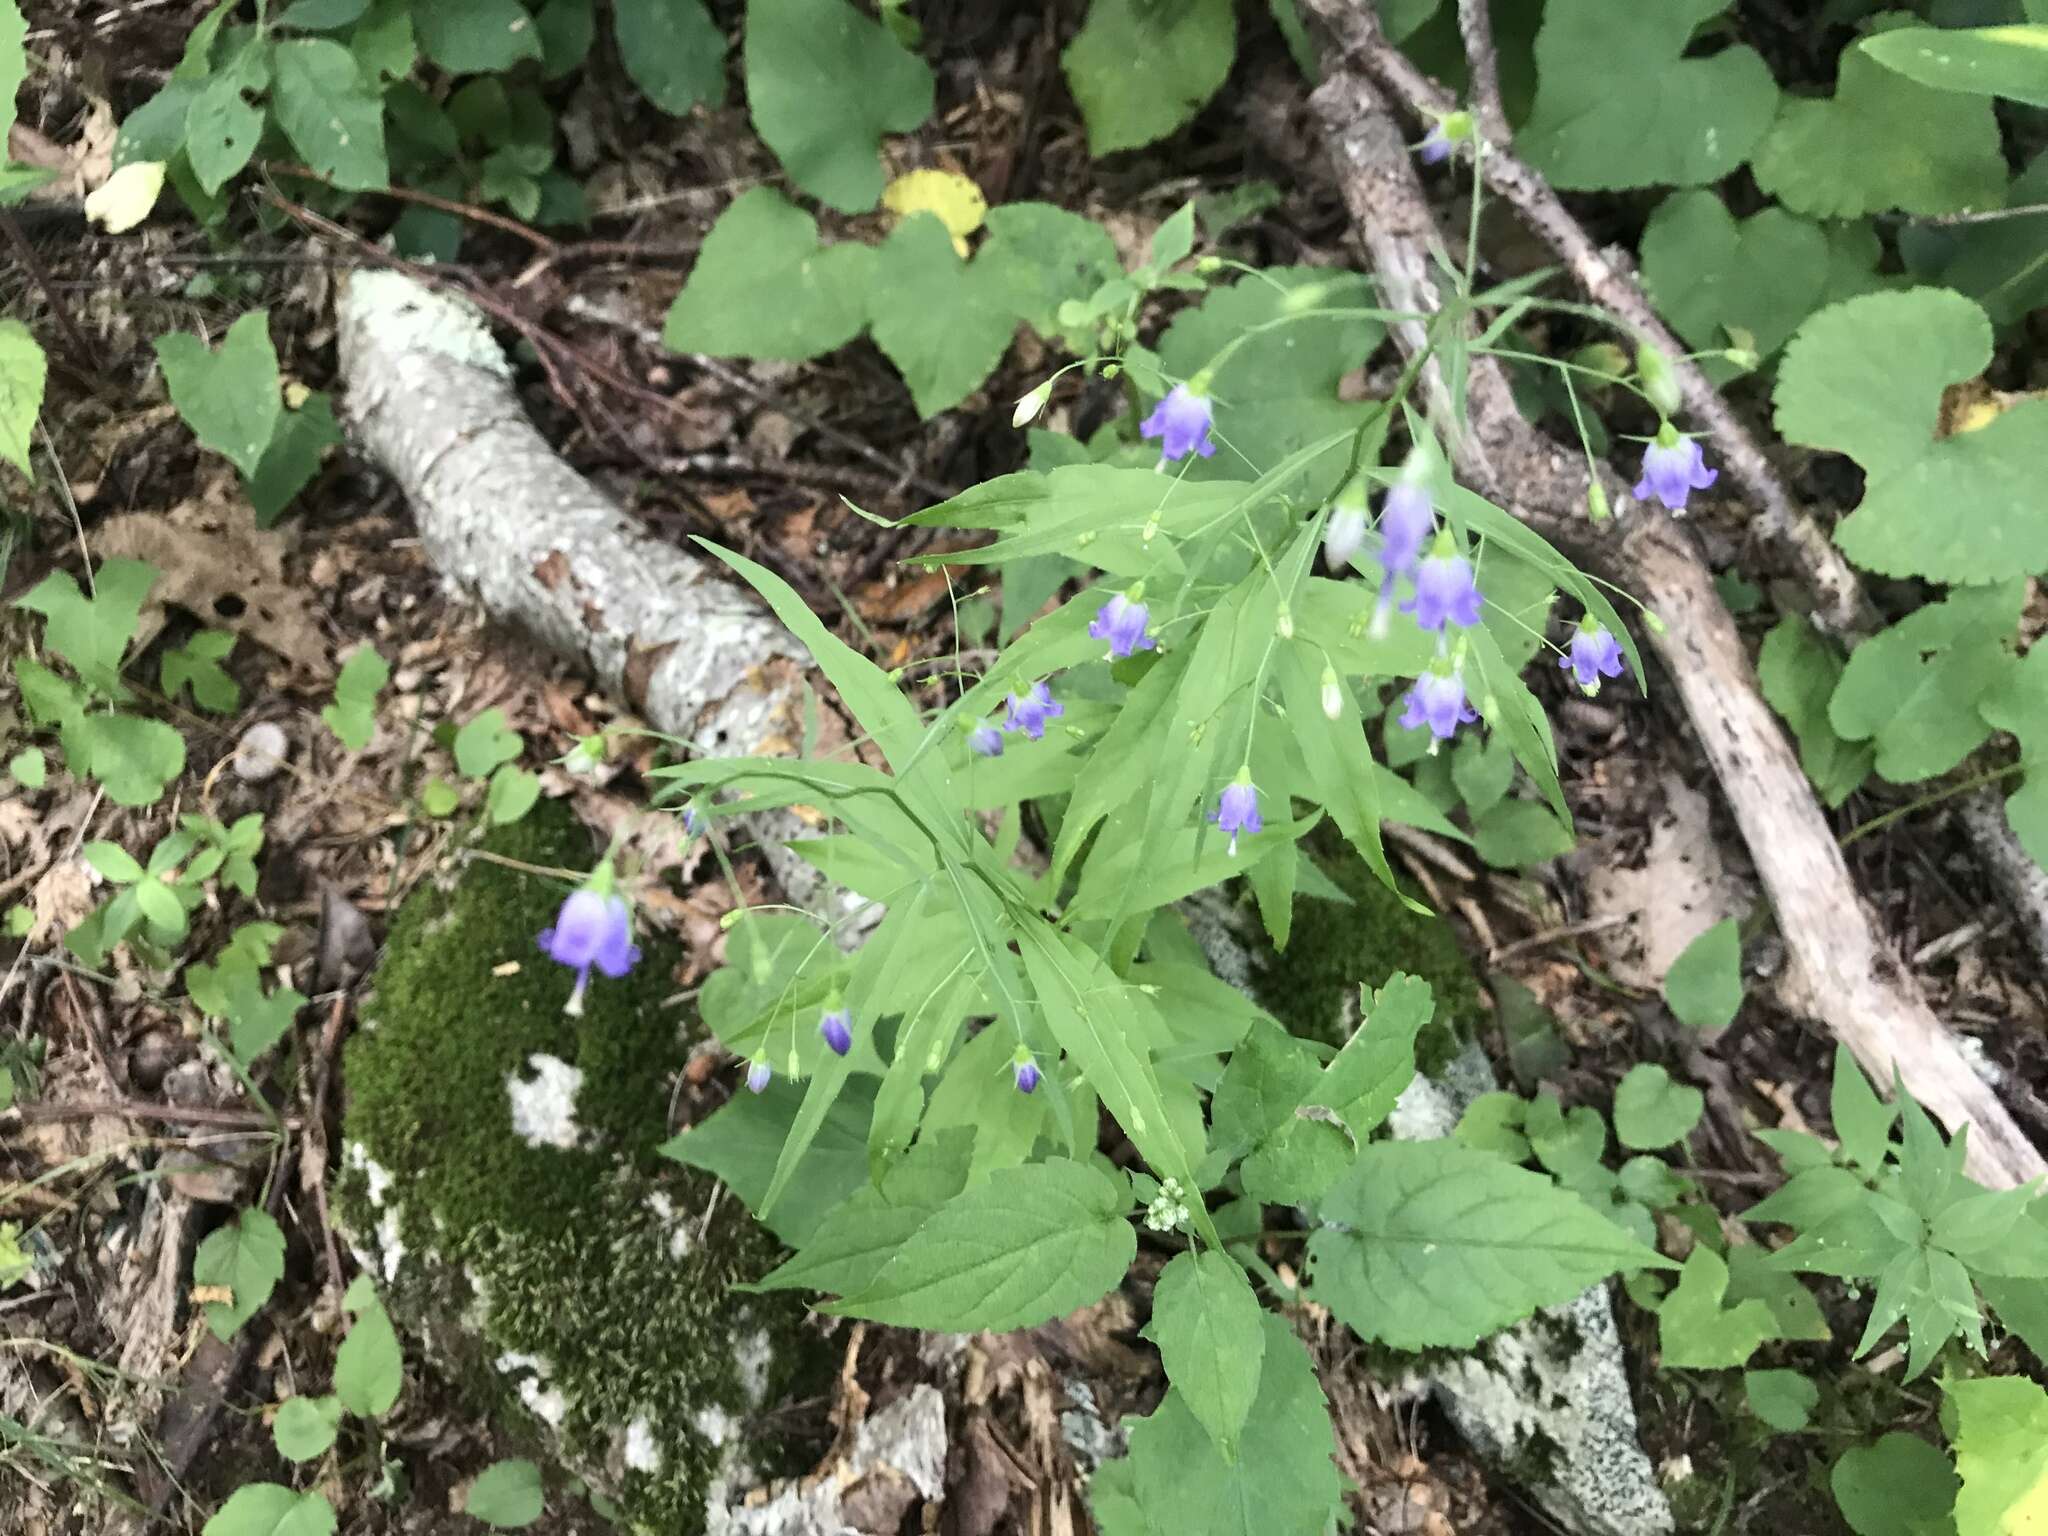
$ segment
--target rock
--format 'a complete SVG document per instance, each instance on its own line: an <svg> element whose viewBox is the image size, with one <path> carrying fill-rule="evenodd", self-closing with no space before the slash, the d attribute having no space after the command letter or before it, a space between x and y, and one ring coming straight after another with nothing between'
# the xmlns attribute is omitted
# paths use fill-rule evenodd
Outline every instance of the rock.
<svg viewBox="0 0 2048 1536"><path fill-rule="evenodd" d="M747 1296L731 1287L766 1272L780 1248L712 1178L660 1158L672 1086L693 1046L683 1014L667 1003L682 952L671 940L640 933L643 960L625 979L593 978L581 1016L563 1013L572 980L534 947L562 896L554 885L479 859L453 887L422 886L400 910L344 1060L344 1149L336 1212L359 1257L381 1282L396 1318L497 1423L523 1424L540 1453L561 1462L618 1506L621 1527L684 1536L722 1526L728 1496L788 1467L790 1447L759 1424L785 1398L817 1393L826 1377L801 1302L794 1295ZM532 865L582 868L595 861L590 841L560 802L542 802L526 820L487 837L491 850Z"/></svg>
<svg viewBox="0 0 2048 1536"><path fill-rule="evenodd" d="M770 1501L730 1509L712 1519L711 1536L840 1536L850 1531L892 1536L914 1502L934 1503L943 1497L948 1444L944 1400L934 1387L920 1383L906 1396L862 1422L853 1448L832 1476L782 1487Z"/></svg>

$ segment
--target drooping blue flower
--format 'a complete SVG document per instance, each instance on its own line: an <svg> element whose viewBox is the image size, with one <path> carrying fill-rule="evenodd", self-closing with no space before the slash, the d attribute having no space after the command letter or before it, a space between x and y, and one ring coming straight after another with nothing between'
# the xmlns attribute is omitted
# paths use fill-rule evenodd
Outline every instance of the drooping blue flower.
<svg viewBox="0 0 2048 1536"><path fill-rule="evenodd" d="M843 1057L849 1052L852 1039L850 1017L845 1010L835 1008L824 1013L820 1021L819 1030L824 1041L835 1054Z"/></svg>
<svg viewBox="0 0 2048 1536"><path fill-rule="evenodd" d="M978 755L991 758L1002 756L1004 749L1003 733L984 718L978 721L967 737L969 748Z"/></svg>
<svg viewBox="0 0 2048 1536"><path fill-rule="evenodd" d="M1035 1061L1027 1059L1014 1064L1014 1079L1016 1088L1020 1093L1029 1094L1034 1092L1041 1080L1041 1073Z"/></svg>
<svg viewBox="0 0 2048 1536"><path fill-rule="evenodd" d="M1623 672L1623 653L1618 639L1603 626L1588 619L1576 629L1569 644L1568 654L1560 659L1560 668L1572 671L1580 687L1590 697L1598 694L1602 677L1620 677Z"/></svg>
<svg viewBox="0 0 2048 1536"><path fill-rule="evenodd" d="M772 1077L771 1068L765 1059L757 1058L750 1062L745 1079L745 1085L749 1091L758 1095L768 1087Z"/></svg>
<svg viewBox="0 0 2048 1536"><path fill-rule="evenodd" d="M1214 454L1215 446L1209 435L1213 420L1213 406L1208 395L1183 384L1173 387L1141 425L1141 437L1147 440L1160 439L1162 462L1177 462L1192 452L1206 458Z"/></svg>
<svg viewBox="0 0 2048 1536"><path fill-rule="evenodd" d="M563 902L554 925L539 932L538 945L555 961L576 971L577 978L565 1011L580 1015L590 972L593 966L609 978L623 977L640 958L640 950L632 944L629 912L625 900L609 890L610 872L603 868L593 878L599 888L587 886L574 892Z"/></svg>
<svg viewBox="0 0 2048 1536"><path fill-rule="evenodd" d="M1210 817L1220 829L1230 834L1229 853L1235 856L1240 833L1257 834L1262 828L1262 820L1259 812L1257 791L1250 778L1248 769L1241 769L1236 779L1221 792L1218 808Z"/></svg>
<svg viewBox="0 0 2048 1536"><path fill-rule="evenodd" d="M1008 695L1006 729L1020 731L1033 741L1043 739L1047 721L1064 714L1064 706L1053 698L1046 683L1040 680L1021 698L1015 693Z"/></svg>
<svg viewBox="0 0 2048 1536"><path fill-rule="evenodd" d="M1436 522L1427 486L1405 477L1390 489L1383 504L1379 525L1381 546L1377 557L1384 573L1389 578L1413 571Z"/></svg>
<svg viewBox="0 0 2048 1536"><path fill-rule="evenodd" d="M702 831L704 823L703 818L697 806L693 803L685 807L681 819L682 828L686 838L694 838Z"/></svg>
<svg viewBox="0 0 2048 1536"><path fill-rule="evenodd" d="M1447 533L1440 537L1433 553L1418 564L1415 573L1415 592L1401 610L1415 615L1419 627L1426 631L1441 631L1447 622L1464 628L1476 625L1481 619L1482 601L1470 562L1457 552Z"/></svg>
<svg viewBox="0 0 2048 1536"><path fill-rule="evenodd" d="M1689 492L1710 487L1718 477L1718 471L1705 466L1702 451L1696 440L1679 436L1667 423L1644 453L1641 477L1632 489L1636 500L1646 502L1653 496L1669 510L1679 512L1685 511Z"/></svg>
<svg viewBox="0 0 2048 1536"><path fill-rule="evenodd" d="M1156 640L1148 633L1149 607L1129 594L1119 593L1104 604L1088 628L1089 637L1108 642L1108 659L1124 659L1138 651L1156 649Z"/></svg>
<svg viewBox="0 0 2048 1536"><path fill-rule="evenodd" d="M1424 164L1431 165L1439 164L1448 158L1451 152L1452 144L1443 122L1438 121L1416 149L1417 158Z"/></svg>
<svg viewBox="0 0 2048 1536"><path fill-rule="evenodd" d="M1458 725L1476 720L1478 716L1468 703L1461 674L1454 669L1447 671L1431 671L1420 675L1404 698L1406 707L1399 724L1405 729L1415 729L1426 724L1437 741L1447 740L1454 734Z"/></svg>

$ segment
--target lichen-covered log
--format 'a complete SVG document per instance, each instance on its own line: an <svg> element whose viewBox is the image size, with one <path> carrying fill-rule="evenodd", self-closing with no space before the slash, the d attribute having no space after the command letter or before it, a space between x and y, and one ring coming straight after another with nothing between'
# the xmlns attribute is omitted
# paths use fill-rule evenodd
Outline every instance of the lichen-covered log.
<svg viewBox="0 0 2048 1536"><path fill-rule="evenodd" d="M363 1262L380 1277L409 1328L503 1425L524 1421L546 1448L616 1502L631 1528L688 1536L725 1508L725 1494L783 1469L784 1448L762 1415L798 1387L816 1390L820 1345L794 1296L744 1296L730 1288L771 1268L780 1249L714 1180L659 1157L673 1086L694 1041L671 997L678 946L652 934L631 976L594 983L580 1018L561 1011L562 988L534 944L558 897L541 881L477 860L456 884L422 886L402 907L343 1065L347 1096L339 1214ZM490 835L491 850L532 864L579 866L593 855L589 839L563 807L545 802L524 822Z"/></svg>

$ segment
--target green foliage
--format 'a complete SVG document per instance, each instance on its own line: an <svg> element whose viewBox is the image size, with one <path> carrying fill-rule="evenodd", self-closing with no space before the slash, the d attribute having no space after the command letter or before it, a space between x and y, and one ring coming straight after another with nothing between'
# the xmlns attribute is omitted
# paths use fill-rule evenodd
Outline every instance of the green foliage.
<svg viewBox="0 0 2048 1536"><path fill-rule="evenodd" d="M239 685L220 664L232 651L236 636L226 631L198 631L181 646L165 650L160 660L159 682L165 697L174 701L189 687L194 704L215 713L232 713L240 707L241 693Z"/></svg>
<svg viewBox="0 0 2048 1536"><path fill-rule="evenodd" d="M17 601L18 606L45 616L44 646L64 659L90 693L110 702L124 702L129 696L119 678L123 658L135 633L141 610L156 577L156 569L142 562L117 558L103 563L94 575L90 597L67 572L55 571Z"/></svg>
<svg viewBox="0 0 2048 1536"><path fill-rule="evenodd" d="M1641 260L1646 288L1673 329L1691 345L1704 350L1742 344L1764 359L1775 353L1820 303L1829 284L1831 257L1829 238L1823 227L1774 207L1737 222L1712 190L1675 191L1658 207L1641 239ZM1700 360L1703 370L1718 383L1742 372L1732 362L1712 356Z"/></svg>
<svg viewBox="0 0 2048 1536"><path fill-rule="evenodd" d="M620 61L641 91L662 111L680 116L702 102L718 103L724 97L724 38L699 0L615 0L614 25Z"/></svg>
<svg viewBox="0 0 2048 1536"><path fill-rule="evenodd" d="M290 1461L303 1462L318 1459L334 1444L338 1435L343 1408L335 1396L308 1397L294 1396L280 1405L272 1426L274 1442L279 1455Z"/></svg>
<svg viewBox="0 0 2048 1536"><path fill-rule="evenodd" d="M1630 1069L1616 1090L1613 1118L1615 1132L1622 1145L1633 1149L1659 1149L1685 1140L1704 1113L1704 1096L1697 1088L1674 1082L1665 1068L1654 1064L1640 1063Z"/></svg>
<svg viewBox="0 0 2048 1536"><path fill-rule="evenodd" d="M1956 591L1863 642L1851 656L1827 708L1830 727L1844 740L1872 742L1878 775L1894 784L1929 778L1954 768L1989 736L1992 727L1978 707L2015 673L2019 665L2010 650L2027 584L2015 582Z"/></svg>
<svg viewBox="0 0 2048 1536"><path fill-rule="evenodd" d="M201 1536L331 1536L336 1529L336 1516L326 1496L316 1491L301 1494L277 1484L255 1483L238 1488L203 1528Z"/></svg>
<svg viewBox="0 0 2048 1536"><path fill-rule="evenodd" d="M1104 155L1153 143L1187 122L1223 85L1235 55L1235 14L1230 0L1191 0L1186 4L1162 7L1139 0L1091 0L1086 23L1061 56L1066 76L1087 128L1091 153Z"/></svg>
<svg viewBox="0 0 2048 1536"><path fill-rule="evenodd" d="M1810 1378L1796 1371L1772 1368L1751 1370L1744 1372L1744 1387L1747 1402L1753 1413L1772 1428L1782 1433L1796 1433L1807 1428L1819 1399L1819 1388Z"/></svg>
<svg viewBox="0 0 2048 1536"><path fill-rule="evenodd" d="M422 51L429 60L453 74L506 71L526 59L538 59L543 55L539 32L519 0L443 0L439 3L416 7L412 20Z"/></svg>
<svg viewBox="0 0 2048 1536"><path fill-rule="evenodd" d="M1787 723L1798 742L1802 766L1824 804L1836 808L1868 778L1876 755L1872 743L1847 741L1832 725L1828 708L1846 665L1838 649L1805 618L1789 614L1767 634L1758 658L1758 679L1765 698Z"/></svg>
<svg viewBox="0 0 2048 1536"><path fill-rule="evenodd" d="M670 310L664 332L665 344L677 351L801 360L834 349L859 334L867 320L867 296L877 261L873 248L850 243L820 248L815 221L769 188L754 188L743 194L724 211L706 238L690 278Z"/></svg>
<svg viewBox="0 0 2048 1536"><path fill-rule="evenodd" d="M1947 1457L1927 1441L1901 1431L1886 1434L1873 1445L1853 1447L1835 1463L1829 1483L1845 1520L1858 1536L1956 1536L1952 1513L1958 1481Z"/></svg>
<svg viewBox="0 0 2048 1536"><path fill-rule="evenodd" d="M227 1299L208 1299L204 1308L208 1325L218 1339L227 1341L264 1305L284 1271L285 1236L270 1215L259 1209L243 1210L201 1242L193 1262L193 1279L196 1286L227 1291Z"/></svg>
<svg viewBox="0 0 2048 1536"><path fill-rule="evenodd" d="M1695 1248L1682 1267L1679 1283L1663 1301L1658 1313L1661 1364L1670 1369L1718 1369L1743 1366L1762 1342L1780 1336L1772 1310L1762 1299L1748 1298L1724 1306L1729 1286L1729 1270L1724 1258L1705 1243Z"/></svg>
<svg viewBox="0 0 2048 1536"><path fill-rule="evenodd" d="M376 698L390 678L390 666L373 647L364 644L351 654L337 675L333 702L322 709L321 718L350 751L362 751L368 746L374 731Z"/></svg>
<svg viewBox="0 0 2048 1536"><path fill-rule="evenodd" d="M2048 1391L2022 1378L1990 1378L1949 1383L1945 1390L1956 1421L1952 1439L1960 1485L1954 1506L1958 1531L2021 1532L2037 1527L2048 1511Z"/></svg>
<svg viewBox="0 0 2048 1536"><path fill-rule="evenodd" d="M1742 164L1758 146L1778 111L1778 92L1762 59L1748 46L1730 46L1704 59L1683 56L1695 28L1726 10L1726 0L1685 0L1618 10L1600 0L1549 0L1536 41L1537 93L1533 111L1517 136L1517 148L1559 187L1585 190L1672 184L1687 186L1716 182Z"/></svg>
<svg viewBox="0 0 2048 1536"><path fill-rule="evenodd" d="M1240 1266L1220 1253L1186 1251L1171 1259L1158 1278L1147 1336L1158 1346L1170 1384L1184 1407L1206 1429L1227 1461L1236 1459L1238 1440L1255 1402L1265 1346L1261 1309Z"/></svg>
<svg viewBox="0 0 2048 1536"><path fill-rule="evenodd" d="M2048 51L2048 27L2039 24L1972 28L1895 28L1868 37L1859 45L1862 52L1883 66L1921 84L1943 91L2000 96L2034 106L2048 106L2048 69L2043 66L2043 54Z"/></svg>
<svg viewBox="0 0 2048 1536"><path fill-rule="evenodd" d="M334 1393L342 1408L364 1418L379 1418L394 1407L403 1385L402 1355L395 1330L368 1276L358 1276L344 1297L344 1306L355 1318L335 1358Z"/></svg>
<svg viewBox="0 0 2048 1536"><path fill-rule="evenodd" d="M19 319L0 317L0 459L12 464L24 475L34 479L29 454L32 433L43 399L48 366L42 349ZM8 10L0 10L0 19L8 16Z"/></svg>
<svg viewBox="0 0 2048 1536"><path fill-rule="evenodd" d="M2023 663L2010 668L2002 684L1987 693L1981 701L1981 715L1988 725L2011 732L2016 737L2029 768L2025 781L2006 801L2006 817L2023 848L2044 867L2048 867L2048 650L2036 642Z"/></svg>
<svg viewBox="0 0 2048 1536"><path fill-rule="evenodd" d="M993 371L1013 337L1017 321L1010 307L1004 273L981 260L963 262L937 216L922 212L903 221L877 252L869 302L873 338L909 384L919 415L929 417L958 404Z"/></svg>
<svg viewBox="0 0 2048 1536"><path fill-rule="evenodd" d="M1919 288L1865 296L1825 309L1808 321L1787 348L1775 395L1778 431L1790 441L1849 454L1867 473L1863 500L1836 531L1837 542L1856 563L1884 574L1963 583L1987 583L2048 569L2048 517L2043 517L2039 478L2031 472L2048 442L2048 401L2025 400L1977 430L1937 438L1935 431L1943 388L1979 374L1992 357L1992 331L1982 310L1965 297L1940 289ZM1929 515L1938 506L1953 515Z"/></svg>
<svg viewBox="0 0 2048 1536"><path fill-rule="evenodd" d="M1718 922L1695 938L1671 965L1663 985L1666 1004L1680 1022L1699 1030L1718 1030L1732 1023L1742 1003L1741 942L1737 921L1731 917Z"/></svg>
<svg viewBox="0 0 2048 1536"><path fill-rule="evenodd" d="M540 1470L533 1462L521 1458L495 1463L479 1475L463 1498L463 1512L492 1527L502 1529L523 1528L538 1519L543 1511L544 1501Z"/></svg>
<svg viewBox="0 0 2048 1536"><path fill-rule="evenodd" d="M178 332L157 339L156 348L172 402L205 446L228 457L246 477L253 477L272 438L282 410L278 361L270 340L267 310L247 312L232 324L218 350L209 348L201 338Z"/></svg>

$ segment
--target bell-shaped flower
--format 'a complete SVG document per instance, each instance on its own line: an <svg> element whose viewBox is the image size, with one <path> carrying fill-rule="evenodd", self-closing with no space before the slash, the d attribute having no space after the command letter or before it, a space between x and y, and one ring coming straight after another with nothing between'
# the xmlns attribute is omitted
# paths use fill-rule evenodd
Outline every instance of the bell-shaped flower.
<svg viewBox="0 0 2048 1536"><path fill-rule="evenodd" d="M1334 574L1341 576L1348 572L1356 555L1364 545L1368 524L1368 505L1363 481L1354 478L1337 494L1324 530L1323 551L1327 567Z"/></svg>
<svg viewBox="0 0 2048 1536"><path fill-rule="evenodd" d="M1437 122L1416 149L1417 158L1425 165L1439 164L1449 157L1452 147L1451 142L1442 122Z"/></svg>
<svg viewBox="0 0 2048 1536"><path fill-rule="evenodd" d="M1035 1061L1027 1060L1014 1064L1014 1080L1017 1091L1027 1095L1033 1093L1041 1081L1041 1072Z"/></svg>
<svg viewBox="0 0 2048 1536"><path fill-rule="evenodd" d="M850 1049L852 1039L850 1017L844 1009L835 1008L825 1012L820 1020L819 1031L827 1046L836 1054L843 1057Z"/></svg>
<svg viewBox="0 0 2048 1536"><path fill-rule="evenodd" d="M684 808L681 819L682 828L686 838L694 838L704 829L704 818L696 804L692 803Z"/></svg>
<svg viewBox="0 0 2048 1536"><path fill-rule="evenodd" d="M576 971L576 981L564 1012L580 1015L590 972L593 966L609 978L623 977L640 958L640 950L632 944L630 918L626 902L611 889L611 874L608 862L593 873L592 883L570 894L561 905L555 924L538 934L538 943L551 959Z"/></svg>
<svg viewBox="0 0 2048 1536"><path fill-rule="evenodd" d="M1588 697L1598 695L1601 677L1620 677L1623 672L1623 653L1618 639L1602 625L1589 618L1574 631L1566 655L1560 659L1559 668L1572 671L1578 684Z"/></svg>
<svg viewBox="0 0 2048 1536"><path fill-rule="evenodd" d="M1213 419L1213 405L1208 395L1184 383L1173 387L1141 425L1141 436L1147 440L1159 439L1163 462L1177 462L1192 452L1205 458L1214 454L1215 446L1209 435Z"/></svg>
<svg viewBox="0 0 2048 1536"><path fill-rule="evenodd" d="M1640 478L1633 488L1633 494L1638 501L1649 501L1653 496L1669 510L1679 512L1685 511L1689 491L1711 487L1718 477L1718 471L1705 466L1702 451L1697 441L1680 436L1667 423L1661 428L1656 441L1645 449Z"/></svg>
<svg viewBox="0 0 2048 1536"><path fill-rule="evenodd" d="M1015 693L1008 695L1006 729L1020 731L1031 740L1042 740L1048 720L1064 715L1064 706L1053 698L1046 683L1040 680L1021 698Z"/></svg>
<svg viewBox="0 0 2048 1536"><path fill-rule="evenodd" d="M1404 477L1390 489L1383 504L1379 525L1381 545L1377 558L1386 577L1410 573L1414 570L1435 523L1428 487L1418 481Z"/></svg>
<svg viewBox="0 0 2048 1536"><path fill-rule="evenodd" d="M992 758L1001 756L1004 750L1004 740L1002 732L984 718L978 721L968 733L967 739L970 750L980 756Z"/></svg>
<svg viewBox="0 0 2048 1536"><path fill-rule="evenodd" d="M1419 676L1405 697L1405 709L1399 723L1405 729L1415 729L1427 725L1436 741L1449 740L1460 724L1477 720L1477 715L1468 702L1461 674L1455 669L1430 671Z"/></svg>
<svg viewBox="0 0 2048 1536"><path fill-rule="evenodd" d="M1432 554L1420 562L1415 571L1415 594L1402 606L1402 611L1414 614L1419 627L1426 631L1441 631L1447 623L1467 628L1479 623L1483 605L1470 562L1458 553L1448 533L1440 535Z"/></svg>
<svg viewBox="0 0 2048 1536"><path fill-rule="evenodd" d="M749 1091L757 1095L765 1091L772 1078L772 1071L767 1061L762 1058L756 1058L750 1062L745 1078L745 1085Z"/></svg>
<svg viewBox="0 0 2048 1536"><path fill-rule="evenodd" d="M1155 649L1157 641L1148 633L1149 607L1136 598L1134 593L1119 593L1104 604L1088 628L1089 637L1108 642L1108 660L1127 658L1137 651Z"/></svg>
<svg viewBox="0 0 2048 1536"><path fill-rule="evenodd" d="M1257 791L1252 782L1248 768L1242 768L1235 780L1220 793L1218 809L1210 817L1220 829L1230 834L1229 854L1236 855L1240 833L1257 834L1262 828L1262 819L1259 812Z"/></svg>

